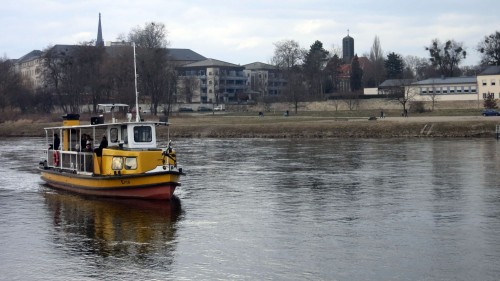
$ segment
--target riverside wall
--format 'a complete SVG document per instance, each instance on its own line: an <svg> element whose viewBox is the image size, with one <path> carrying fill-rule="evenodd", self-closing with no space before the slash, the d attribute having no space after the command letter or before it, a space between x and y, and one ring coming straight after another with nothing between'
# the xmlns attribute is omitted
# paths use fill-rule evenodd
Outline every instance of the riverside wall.
<svg viewBox="0 0 500 281"><path fill-rule="evenodd" d="M302 102L298 104L298 111L326 111L359 110L402 110L402 105L396 101L390 101L386 99L379 99L373 98L371 99L360 99L356 101L338 100L333 100L314 102ZM274 103L270 104L244 105L230 105L226 106L227 110L232 111L249 111L253 112L264 111L291 111L294 109L292 103ZM482 102L475 101L441 101L437 100L434 105L434 110L447 109L482 109ZM428 109L432 108L432 101L423 101L424 108ZM407 107L411 110L412 102L408 102Z"/></svg>

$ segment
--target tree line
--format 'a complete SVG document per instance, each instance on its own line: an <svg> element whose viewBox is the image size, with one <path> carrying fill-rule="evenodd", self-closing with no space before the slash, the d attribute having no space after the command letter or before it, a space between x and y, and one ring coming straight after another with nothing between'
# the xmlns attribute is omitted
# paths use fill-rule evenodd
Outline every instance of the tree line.
<svg viewBox="0 0 500 281"><path fill-rule="evenodd" d="M65 113L79 113L84 105L88 107L87 111L96 112L98 103L118 103L135 104L134 67L134 54L130 42L135 42L136 48L136 60L138 76L138 90L141 94L143 103L146 99L151 105L151 112L155 114L159 111L169 112L178 78L175 73L175 66L168 53L167 32L163 23L150 22L132 29L126 36L122 35L119 39L123 44L109 48L95 46L95 42L83 42L74 46L61 45L49 46L44 50L41 59L41 86L33 88L29 80L15 71L13 62L5 58L0 60L0 107L3 111L6 107L19 108L22 113L30 112L49 113L58 108ZM160 108L164 103L167 108Z"/></svg>
<svg viewBox="0 0 500 281"><path fill-rule="evenodd" d="M80 112L82 106L89 105L88 111L96 112L98 103L120 103L135 104L134 69L132 47L125 42L135 42L137 50L138 89L142 98L141 103L146 99L151 105L151 112L156 115L160 109L168 114L176 98L177 76L174 62L169 58L167 35L164 23L150 22L134 28L127 35L123 35L117 39L125 44L112 48L96 47L94 42L84 42L66 49L63 45L49 46L44 50L42 58L42 85L35 89L29 85L28 81L15 71L13 62L6 58L0 59L0 107L3 111L6 107L17 108L23 113L30 112L49 113L58 107L64 113ZM356 54L347 68L340 56L339 48L327 51L318 39L307 49L303 48L294 40L284 40L274 43L275 48L271 63L281 71L288 83L281 96L274 98L280 101L292 102L297 110L299 102L331 98L335 101L344 100L352 110L356 105L356 101L365 87L376 87L386 79L425 79L430 77L443 76L475 75L480 67L458 67L467 54L463 44L452 40L441 41L435 38L425 49L430 53L428 58L409 56L404 57L394 52L384 53L377 35L370 52L363 55L367 59L361 60ZM492 34L488 35L477 45L476 50L481 53L481 65L500 65L500 32L496 31ZM270 102L267 97L263 97L261 102ZM167 108L158 108L164 104Z"/></svg>
<svg viewBox="0 0 500 281"><path fill-rule="evenodd" d="M461 63L466 57L467 53L463 44L452 39L443 42L438 39L432 40L430 45L424 47L430 57L424 58L409 55L405 57L395 52L389 52L384 56L378 36L375 37L370 53L362 55L369 60L364 60L365 65L360 66L360 59L356 54L350 65L346 67L340 56L340 51L334 47L330 52L324 49L322 42L316 41L307 49L301 47L296 40L283 40L275 43L275 48L271 63L279 68L284 73L288 80L288 84L284 92L284 98L294 104L296 111L299 102L310 100L316 100L331 97L341 99L352 109L358 96L362 93L363 88L377 87L384 81L388 79L419 80L435 77L475 76L485 65L500 65L500 32L496 31L492 34L484 37L475 49L482 54L480 65L472 67L459 67ZM404 97L401 101L404 109L407 101Z"/></svg>

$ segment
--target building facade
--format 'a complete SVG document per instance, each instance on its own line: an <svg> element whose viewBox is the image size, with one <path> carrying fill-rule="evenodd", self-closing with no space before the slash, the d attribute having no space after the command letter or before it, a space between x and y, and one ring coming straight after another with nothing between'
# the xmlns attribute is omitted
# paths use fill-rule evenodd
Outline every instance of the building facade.
<svg viewBox="0 0 500 281"><path fill-rule="evenodd" d="M28 87L33 88L31 89L36 89L42 86L42 74L43 76L42 56L43 52L38 50L34 50L29 53L16 60L14 64L15 70L20 73L23 78L24 83L26 83Z"/></svg>
<svg viewBox="0 0 500 281"><path fill-rule="evenodd" d="M248 100L247 85L247 77L244 72L244 67L237 65L213 59L208 59L183 65L177 68L178 80L178 102L216 104L222 103L237 102L240 100Z"/></svg>
<svg viewBox="0 0 500 281"><path fill-rule="evenodd" d="M500 99L500 66L489 66L477 76L478 93L481 99L485 99L490 96L494 99Z"/></svg>
<svg viewBox="0 0 500 281"><path fill-rule="evenodd" d="M276 96L281 95L283 91L287 84L282 72L275 66L259 62L255 62L250 64L244 65L244 72L247 78L247 86L249 90L255 93L260 97L272 97Z"/></svg>
<svg viewBox="0 0 500 281"><path fill-rule="evenodd" d="M477 77L442 77L440 78L431 78L415 82L407 87L411 87L411 91L417 93L414 100L428 101L428 100L451 101L473 101L479 99L477 88Z"/></svg>

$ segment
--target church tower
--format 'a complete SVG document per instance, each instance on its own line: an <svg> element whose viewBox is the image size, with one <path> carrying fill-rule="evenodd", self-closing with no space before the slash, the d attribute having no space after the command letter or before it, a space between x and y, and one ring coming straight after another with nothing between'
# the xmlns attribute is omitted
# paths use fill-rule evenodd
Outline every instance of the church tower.
<svg viewBox="0 0 500 281"><path fill-rule="evenodd" d="M343 38L342 43L343 55L343 59L344 63L349 64L350 64L354 56L354 40L353 38L349 36L349 29L348 32L347 36Z"/></svg>
<svg viewBox="0 0 500 281"><path fill-rule="evenodd" d="M96 46L104 47L102 46L104 46L103 36L102 35L101 18L101 13L99 13L98 31L97 34Z"/></svg>

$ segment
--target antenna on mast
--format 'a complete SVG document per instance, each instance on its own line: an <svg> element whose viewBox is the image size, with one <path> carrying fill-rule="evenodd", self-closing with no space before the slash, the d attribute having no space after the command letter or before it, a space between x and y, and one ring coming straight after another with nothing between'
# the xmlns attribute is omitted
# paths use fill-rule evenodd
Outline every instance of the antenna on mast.
<svg viewBox="0 0 500 281"><path fill-rule="evenodd" d="M135 105L136 111L136 122L140 122L140 112L138 104L138 95L137 86L137 82L136 57L135 42L132 42L134 57L134 71L135 85L135 89L136 107Z"/></svg>

